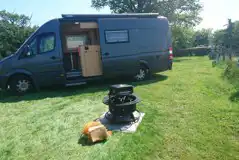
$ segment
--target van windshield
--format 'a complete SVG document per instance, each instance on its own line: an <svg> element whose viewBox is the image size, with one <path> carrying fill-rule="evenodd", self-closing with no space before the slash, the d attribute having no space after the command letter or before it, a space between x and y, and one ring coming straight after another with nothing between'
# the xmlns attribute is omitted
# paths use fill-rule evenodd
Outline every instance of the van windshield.
<svg viewBox="0 0 239 160"><path fill-rule="evenodd" d="M12 54L17 54L20 50L21 48L25 46L25 45L34 34L36 34L36 32L41 28L39 27L36 31L31 34L24 42L17 50L15 53Z"/></svg>

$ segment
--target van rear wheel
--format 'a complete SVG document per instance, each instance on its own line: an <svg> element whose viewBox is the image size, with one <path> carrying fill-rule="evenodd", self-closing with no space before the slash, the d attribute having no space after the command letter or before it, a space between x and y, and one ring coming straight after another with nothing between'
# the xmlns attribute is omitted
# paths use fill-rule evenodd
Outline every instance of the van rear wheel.
<svg viewBox="0 0 239 160"><path fill-rule="evenodd" d="M146 66L142 65L141 65L139 70L137 74L136 74L134 78L135 78L136 81L142 81L148 79L150 74L149 71L149 70Z"/></svg>
<svg viewBox="0 0 239 160"><path fill-rule="evenodd" d="M13 77L12 77L9 84L10 88L10 91L15 94L22 95L28 92L33 89L33 87L32 82L30 78L24 75L18 75Z"/></svg>

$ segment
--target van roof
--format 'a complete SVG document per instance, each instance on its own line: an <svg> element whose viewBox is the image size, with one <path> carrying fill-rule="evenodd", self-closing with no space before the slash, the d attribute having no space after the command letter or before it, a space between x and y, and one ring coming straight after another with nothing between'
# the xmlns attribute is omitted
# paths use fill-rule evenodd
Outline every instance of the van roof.
<svg viewBox="0 0 239 160"><path fill-rule="evenodd" d="M159 16L159 14L157 13L128 13L126 14L62 14L62 19L86 19L90 18L91 19L108 18L158 18Z"/></svg>

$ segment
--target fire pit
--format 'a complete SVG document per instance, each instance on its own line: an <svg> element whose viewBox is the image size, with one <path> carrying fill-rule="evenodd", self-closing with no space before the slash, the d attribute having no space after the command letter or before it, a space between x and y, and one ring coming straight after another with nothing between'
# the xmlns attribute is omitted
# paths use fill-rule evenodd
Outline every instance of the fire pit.
<svg viewBox="0 0 239 160"><path fill-rule="evenodd" d="M139 119L140 114L136 115L135 112L138 112L136 106L136 104L140 102L140 100L137 96L133 94L133 86L131 85L120 84L118 85L112 85L110 88L109 94L103 99L103 103L109 106L109 111L105 114L105 118L109 120L110 122L115 123L128 123L137 121L138 117Z"/></svg>

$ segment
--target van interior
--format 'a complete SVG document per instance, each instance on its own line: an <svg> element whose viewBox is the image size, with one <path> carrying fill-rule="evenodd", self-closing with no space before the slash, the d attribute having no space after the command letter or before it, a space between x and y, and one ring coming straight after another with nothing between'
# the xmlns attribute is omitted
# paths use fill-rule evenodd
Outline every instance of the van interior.
<svg viewBox="0 0 239 160"><path fill-rule="evenodd" d="M102 71L102 65L100 51L100 44L99 35L98 24L94 22L86 22L80 23L78 22L72 23L66 22L68 23L63 23L61 26L62 45L63 51L63 58L64 68L66 72L66 76L68 80L75 79L76 79L83 76L84 77L88 77L99 76L103 74Z"/></svg>

